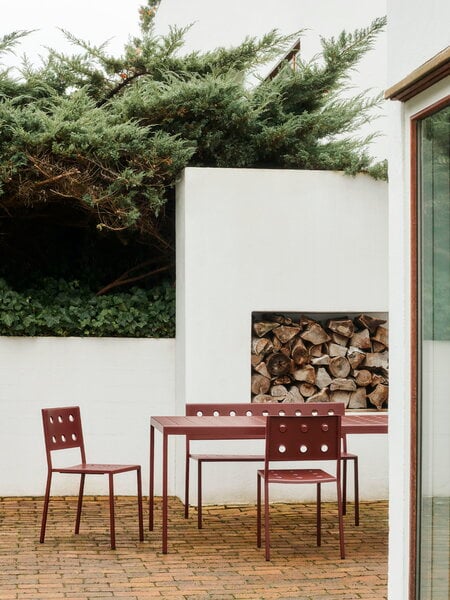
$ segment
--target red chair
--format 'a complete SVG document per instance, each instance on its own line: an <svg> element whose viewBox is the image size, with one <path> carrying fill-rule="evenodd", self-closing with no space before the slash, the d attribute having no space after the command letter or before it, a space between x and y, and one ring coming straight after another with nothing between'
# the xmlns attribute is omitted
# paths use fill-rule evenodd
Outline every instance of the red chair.
<svg viewBox="0 0 450 600"><path fill-rule="evenodd" d="M264 480L265 559L270 561L269 488L270 484L315 484L317 489L316 506L316 533L317 545L321 546L321 484L326 483L336 483L341 559L345 558L342 499L341 494L341 415L335 415L299 417L268 417L266 428L266 448L264 469L257 471L257 545L261 548L261 484ZM272 469L271 463L277 461L335 461L335 476L321 469Z"/></svg>
<svg viewBox="0 0 450 600"><path fill-rule="evenodd" d="M115 549L114 485L113 478L116 474L133 471L137 472L137 487L139 534L139 540L143 541L144 537L143 524L141 470L140 465L96 464L86 463L86 459L79 407L65 407L42 409L43 426L48 469L47 479L40 535L40 543L44 543L52 477L53 473L66 473L77 474L81 476L79 490L75 530L75 534L79 533L85 478L86 474L103 475L108 475L109 481L110 525L111 548ZM52 452L66 449L79 448L81 459L81 464L65 467L54 467L52 463Z"/></svg>
<svg viewBox="0 0 450 600"><path fill-rule="evenodd" d="M349 453L347 449L347 439L345 434L342 435L342 447L341 458L343 466L342 475L342 491L343 513L346 516L347 498L347 466L349 461L353 461L354 483L354 514L355 526L359 526L359 481L358 458L356 454Z"/></svg>
<svg viewBox="0 0 450 600"><path fill-rule="evenodd" d="M269 416L307 416L315 413L328 414L330 410L336 414L344 414L344 405L339 403L235 403L217 404L209 403L187 403L186 408L186 416L250 416L254 415ZM191 442L196 438L192 436L186 436L185 471L185 518L189 517L190 464L190 460L197 461L197 486L198 528L202 528L202 469L203 463L216 462L264 462L264 453L259 454L195 453L191 453ZM343 510L345 515L347 460L355 460L355 524L359 525L359 517L357 456L347 453L346 440L344 436L343 441L343 453L341 457L344 463L343 476Z"/></svg>

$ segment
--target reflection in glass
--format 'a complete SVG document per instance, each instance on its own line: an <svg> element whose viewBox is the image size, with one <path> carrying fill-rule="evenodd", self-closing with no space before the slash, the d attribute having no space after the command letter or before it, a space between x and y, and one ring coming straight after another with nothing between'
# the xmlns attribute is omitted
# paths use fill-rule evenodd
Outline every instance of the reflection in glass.
<svg viewBox="0 0 450 600"><path fill-rule="evenodd" d="M450 399L450 163L450 105L422 119L419 123L418 136L419 198L420 248L420 281L419 302L420 306L419 375L420 380L419 397L419 478L418 501L419 528L418 543L418 599L423 600L448 600L450 596L449 578L450 568Z"/></svg>

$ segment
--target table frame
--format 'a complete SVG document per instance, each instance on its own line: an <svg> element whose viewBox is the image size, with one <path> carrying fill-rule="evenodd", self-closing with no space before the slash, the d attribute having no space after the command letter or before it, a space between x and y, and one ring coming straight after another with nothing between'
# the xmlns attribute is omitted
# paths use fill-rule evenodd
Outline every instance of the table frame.
<svg viewBox="0 0 450 600"><path fill-rule="evenodd" d="M211 417L203 416L153 416L150 422L150 471L149 494L149 531L154 530L154 466L155 444L155 429L162 433L162 552L167 555L168 549L168 443L170 435L191 435L198 439L210 440L231 439L265 439L265 416L215 416ZM388 417L387 413L360 413L342 416L341 429L342 434L388 434Z"/></svg>

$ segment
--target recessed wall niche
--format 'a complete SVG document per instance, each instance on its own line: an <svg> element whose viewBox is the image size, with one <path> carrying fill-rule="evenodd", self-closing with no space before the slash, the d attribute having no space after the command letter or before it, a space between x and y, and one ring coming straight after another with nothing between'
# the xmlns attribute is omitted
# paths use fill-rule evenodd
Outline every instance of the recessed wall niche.
<svg viewBox="0 0 450 600"><path fill-rule="evenodd" d="M388 406L389 384L388 361L388 314L371 312L347 313L252 312L251 377L251 401L257 403L272 402L344 402L348 409L385 410Z"/></svg>

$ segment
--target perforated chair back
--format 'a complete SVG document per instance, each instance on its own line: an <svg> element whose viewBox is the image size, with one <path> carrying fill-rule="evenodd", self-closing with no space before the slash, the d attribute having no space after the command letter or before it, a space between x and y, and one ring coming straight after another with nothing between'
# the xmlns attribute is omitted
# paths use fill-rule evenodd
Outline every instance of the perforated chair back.
<svg viewBox="0 0 450 600"><path fill-rule="evenodd" d="M340 416L323 416L318 415L314 416L291 417L267 416L266 433L266 463L270 461L296 461L339 460L341 451L340 434Z"/></svg>
<svg viewBox="0 0 450 600"><path fill-rule="evenodd" d="M80 411L79 406L73 407L51 408L42 409L42 413L45 444L48 464L51 465L52 460L51 456L53 451L63 450L76 448L80 449L82 463L86 462L84 443Z"/></svg>

